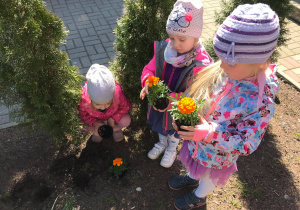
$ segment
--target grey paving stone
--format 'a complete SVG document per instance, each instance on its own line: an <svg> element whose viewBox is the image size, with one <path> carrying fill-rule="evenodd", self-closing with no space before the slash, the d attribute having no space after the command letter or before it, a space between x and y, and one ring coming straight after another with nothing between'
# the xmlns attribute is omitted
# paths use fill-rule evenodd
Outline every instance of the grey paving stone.
<svg viewBox="0 0 300 210"><path fill-rule="evenodd" d="M112 31L112 29L110 28L106 29L97 30L97 34L100 35L108 33Z"/></svg>
<svg viewBox="0 0 300 210"><path fill-rule="evenodd" d="M67 36L67 40L73 39L80 38L80 35L78 34L72 34ZM77 31L76 30L76 32L77 32Z"/></svg>
<svg viewBox="0 0 300 210"><path fill-rule="evenodd" d="M82 68L82 66L81 62L79 58L73 58L75 59L71 59L71 65L75 65L79 68Z"/></svg>
<svg viewBox="0 0 300 210"><path fill-rule="evenodd" d="M93 11L91 7L85 7L84 9L86 13L92 13Z"/></svg>
<svg viewBox="0 0 300 210"><path fill-rule="evenodd" d="M88 46L87 45L86 50L89 56L97 54L96 50L95 50L94 46Z"/></svg>
<svg viewBox="0 0 300 210"><path fill-rule="evenodd" d="M69 55L70 54L74 54L76 53L85 52L86 51L85 47L80 47L70 50L68 50Z"/></svg>
<svg viewBox="0 0 300 210"><path fill-rule="evenodd" d="M87 66L86 68L82 68L78 70L78 72L80 75L84 75L85 76L88 71L89 68Z"/></svg>
<svg viewBox="0 0 300 210"><path fill-rule="evenodd" d="M73 42L73 40L68 40L67 43L66 48L69 49L73 49L75 46Z"/></svg>
<svg viewBox="0 0 300 210"><path fill-rule="evenodd" d="M113 61L115 57L115 52L109 52L107 53L111 61Z"/></svg>
<svg viewBox="0 0 300 210"><path fill-rule="evenodd" d="M96 18L95 20L91 20L91 22L94 27L101 26L98 20Z"/></svg>
<svg viewBox="0 0 300 210"><path fill-rule="evenodd" d="M108 58L102 58L104 59L100 59L92 60L92 63L97 63L101 65L107 65L108 63L108 62L112 61Z"/></svg>
<svg viewBox="0 0 300 210"><path fill-rule="evenodd" d="M102 43L109 42L109 40L106 35L107 34L102 34L104 35L99 35L99 37Z"/></svg>
<svg viewBox="0 0 300 210"><path fill-rule="evenodd" d="M85 42L86 41L99 40L99 37L97 36L86 36L88 37L84 37L81 39Z"/></svg>
<svg viewBox="0 0 300 210"><path fill-rule="evenodd" d="M97 35L97 33L94 28L90 28L88 29L87 30L88 34L91 36Z"/></svg>
<svg viewBox="0 0 300 210"><path fill-rule="evenodd" d="M71 11L74 9L75 9L75 4L71 3L68 3L67 6L70 12Z"/></svg>
<svg viewBox="0 0 300 210"><path fill-rule="evenodd" d="M77 29L75 23L71 23L67 25L67 29L70 30L74 31L75 30Z"/></svg>
<svg viewBox="0 0 300 210"><path fill-rule="evenodd" d="M101 54L101 53L105 52L105 50L101 44L98 44L94 45L95 50L96 48L97 53Z"/></svg>
<svg viewBox="0 0 300 210"><path fill-rule="evenodd" d="M86 41L83 43L87 46L92 45L99 44L100 41L98 40L95 40L91 41Z"/></svg>
<svg viewBox="0 0 300 210"><path fill-rule="evenodd" d="M69 56L71 59L78 58L82 57L87 56L87 52L78 52L80 53L69 54Z"/></svg>
<svg viewBox="0 0 300 210"><path fill-rule="evenodd" d="M76 24L78 29L82 29L93 28L93 26L90 22L89 24L81 24L83 25Z"/></svg>
<svg viewBox="0 0 300 210"><path fill-rule="evenodd" d="M90 57L81 57L80 60L83 67L90 67L91 66L91 62L89 58Z"/></svg>
<svg viewBox="0 0 300 210"><path fill-rule="evenodd" d="M66 46L65 45L61 45L59 49L63 51L66 51Z"/></svg>
<svg viewBox="0 0 300 210"><path fill-rule="evenodd" d="M82 47L83 46L83 42L82 42L81 38L75 38L77 39L73 39L73 41L76 47L79 48L77 47Z"/></svg>
<svg viewBox="0 0 300 210"><path fill-rule="evenodd" d="M93 60L97 60L105 58L108 58L108 56L105 52L103 53L90 56L90 59Z"/></svg>
<svg viewBox="0 0 300 210"><path fill-rule="evenodd" d="M83 29L79 30L79 32L82 38L83 37L87 37L88 35L88 34L86 30L87 29Z"/></svg>

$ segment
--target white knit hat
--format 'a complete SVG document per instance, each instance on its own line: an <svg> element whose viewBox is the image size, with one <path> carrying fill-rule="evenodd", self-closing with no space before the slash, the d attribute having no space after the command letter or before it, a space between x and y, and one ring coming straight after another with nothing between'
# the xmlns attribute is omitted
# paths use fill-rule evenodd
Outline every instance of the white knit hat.
<svg viewBox="0 0 300 210"><path fill-rule="evenodd" d="M167 21L166 28L167 33L171 35L189 37L196 38L200 38L202 33L203 23L203 5L200 0L177 0L174 5L173 9L170 14Z"/></svg>
<svg viewBox="0 0 300 210"><path fill-rule="evenodd" d="M88 71L86 76L87 80L87 91L89 95L91 100L94 102L106 102L112 100L114 95L115 89L115 81L111 72L108 68L102 65L97 64L93 64Z"/></svg>
<svg viewBox="0 0 300 210"><path fill-rule="evenodd" d="M218 29L214 38L213 43L214 49L218 57L222 60L232 65L239 63L249 64L250 63L264 63L272 54L276 47L280 29L279 20L277 15L268 5L259 3L254 5L247 4L238 6L225 20L221 26Z"/></svg>

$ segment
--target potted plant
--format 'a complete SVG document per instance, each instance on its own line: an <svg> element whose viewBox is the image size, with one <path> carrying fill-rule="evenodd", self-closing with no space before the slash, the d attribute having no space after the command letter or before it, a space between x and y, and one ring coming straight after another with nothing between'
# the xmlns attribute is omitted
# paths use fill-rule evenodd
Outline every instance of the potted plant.
<svg viewBox="0 0 300 210"><path fill-rule="evenodd" d="M114 175L116 179L118 179L126 172L127 168L125 161L124 162L122 158L117 158L113 160L113 165L109 167L109 172L113 174Z"/></svg>
<svg viewBox="0 0 300 210"><path fill-rule="evenodd" d="M198 111L202 108L205 101L206 100L198 99L200 100L195 100L189 97L181 95L176 94L176 98L170 97L169 97L173 102L172 101L173 107L169 110L168 110L173 119L174 119L179 131L185 130L180 128L181 125L190 126L194 126L198 124L199 124L199 122Z"/></svg>
<svg viewBox="0 0 300 210"><path fill-rule="evenodd" d="M112 137L113 132L113 128L111 126L107 125L103 125L98 128L98 132L99 136L100 136L104 139L108 139Z"/></svg>
<svg viewBox="0 0 300 210"><path fill-rule="evenodd" d="M164 84L163 81L159 80L159 78L154 76L151 76L147 78L146 83L148 85L149 89L149 94L147 94L147 99L148 97L149 104L154 106L158 109L163 110L167 108L169 104L169 100L167 97L170 92L171 92L167 85Z"/></svg>

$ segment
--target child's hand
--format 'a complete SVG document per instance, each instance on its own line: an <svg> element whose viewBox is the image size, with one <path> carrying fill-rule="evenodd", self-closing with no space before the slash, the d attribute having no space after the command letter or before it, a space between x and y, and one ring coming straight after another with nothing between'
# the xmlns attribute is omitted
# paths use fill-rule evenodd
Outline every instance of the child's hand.
<svg viewBox="0 0 300 210"><path fill-rule="evenodd" d="M99 127L103 125L104 125L104 123L100 121L99 121L95 123L94 124L94 130L93 135L98 136L99 136L98 131Z"/></svg>
<svg viewBox="0 0 300 210"><path fill-rule="evenodd" d="M148 88L148 84L147 83L141 91L140 94L140 98L143 100L147 94L149 94Z"/></svg>
<svg viewBox="0 0 300 210"><path fill-rule="evenodd" d="M184 129L188 131L179 131L178 133L183 140L192 140L194 136L195 132L195 128L192 126L182 126L184 125L180 126L183 130Z"/></svg>
<svg viewBox="0 0 300 210"><path fill-rule="evenodd" d="M112 128L116 126L116 121L114 120L110 117L107 122L108 125L112 127Z"/></svg>
<svg viewBox="0 0 300 210"><path fill-rule="evenodd" d="M175 124L175 120L173 118L172 124L173 128L178 132L178 128L179 129L176 123Z"/></svg>
<svg viewBox="0 0 300 210"><path fill-rule="evenodd" d="M154 106L152 106L154 110L158 111L159 112L165 112L168 108L168 107L165 109L164 110L158 109Z"/></svg>

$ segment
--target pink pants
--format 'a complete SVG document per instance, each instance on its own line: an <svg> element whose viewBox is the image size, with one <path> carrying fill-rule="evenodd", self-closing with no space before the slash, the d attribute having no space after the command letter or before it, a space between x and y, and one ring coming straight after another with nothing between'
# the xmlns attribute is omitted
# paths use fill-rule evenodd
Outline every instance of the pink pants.
<svg viewBox="0 0 300 210"><path fill-rule="evenodd" d="M121 130L121 129L129 126L131 122L131 118L130 118L129 114L124 115L117 123L116 121L116 126L112 129L115 131Z"/></svg>
<svg viewBox="0 0 300 210"><path fill-rule="evenodd" d="M130 114L126 114L117 122L115 127L113 127L113 139L117 142L122 141L124 138L122 131L122 129L129 126L131 122L131 119L129 115ZM93 141L96 142L101 142L103 140L102 137L93 135L92 138ZM107 122L102 120L103 124L107 124ZM100 120L99 122L101 122Z"/></svg>

